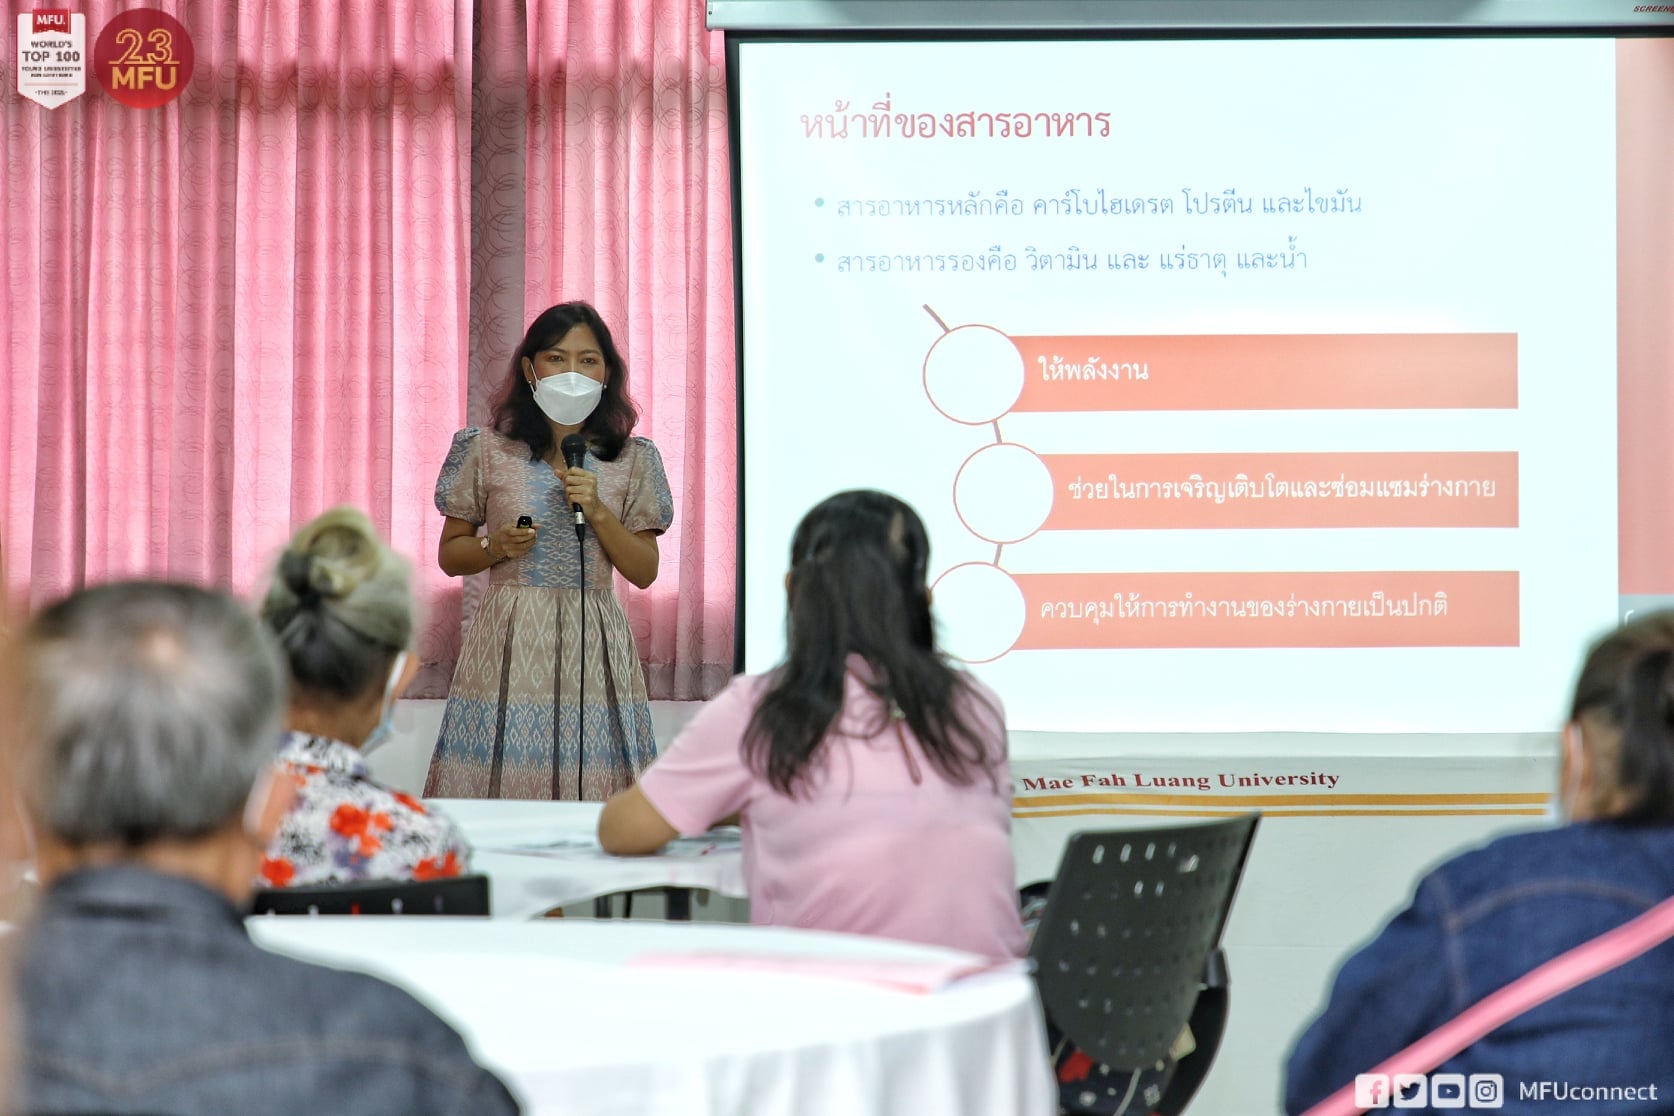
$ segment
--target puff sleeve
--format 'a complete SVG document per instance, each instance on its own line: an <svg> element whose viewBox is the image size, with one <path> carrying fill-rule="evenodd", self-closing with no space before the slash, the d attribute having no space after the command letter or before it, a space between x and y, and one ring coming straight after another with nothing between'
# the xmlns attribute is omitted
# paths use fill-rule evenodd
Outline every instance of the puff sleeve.
<svg viewBox="0 0 1674 1116"><path fill-rule="evenodd" d="M468 427L456 433L437 480L435 491L435 506L443 515L463 520L479 526L486 522L487 512L486 482L483 473L483 448L480 428Z"/></svg>
<svg viewBox="0 0 1674 1116"><path fill-rule="evenodd" d="M635 458L631 471L621 521L627 529L636 533L649 530L663 533L671 526L673 519L672 495L659 451L649 439L633 438L632 445Z"/></svg>

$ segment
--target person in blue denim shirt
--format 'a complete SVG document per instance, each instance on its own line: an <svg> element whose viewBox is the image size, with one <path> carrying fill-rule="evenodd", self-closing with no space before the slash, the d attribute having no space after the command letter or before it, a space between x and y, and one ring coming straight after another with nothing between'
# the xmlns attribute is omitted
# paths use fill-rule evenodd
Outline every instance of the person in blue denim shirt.
<svg viewBox="0 0 1674 1116"><path fill-rule="evenodd" d="M1560 801L1566 823L1548 830L1509 835L1448 861L1421 880L1411 905L1340 969L1324 1010L1297 1042L1289 1061L1284 1108L1295 1116L1501 987L1560 954L1625 923L1674 894L1674 611L1635 619L1607 636L1590 651L1580 673L1564 733ZM1652 1116L1674 1112L1674 942L1665 944L1516 1017L1437 1068L1437 1073L1500 1075L1502 1113L1584 1112L1589 1116ZM1461 1101L1477 1108L1491 1101L1492 1081ZM1585 1103L1560 1097L1589 1089Z"/></svg>
<svg viewBox="0 0 1674 1116"><path fill-rule="evenodd" d="M36 833L42 896L15 958L21 1027L20 1096L0 1109L40 1116L75 1113L205 1116L330 1113L372 1116L517 1113L518 1106L502 1082L473 1062L461 1037L409 994L379 980L270 954L249 940L243 922L258 864L287 807L292 784L270 773L286 686L277 650L256 620L226 595L182 585L130 582L84 589L40 614L23 642L29 711L25 740L30 762L22 790Z"/></svg>

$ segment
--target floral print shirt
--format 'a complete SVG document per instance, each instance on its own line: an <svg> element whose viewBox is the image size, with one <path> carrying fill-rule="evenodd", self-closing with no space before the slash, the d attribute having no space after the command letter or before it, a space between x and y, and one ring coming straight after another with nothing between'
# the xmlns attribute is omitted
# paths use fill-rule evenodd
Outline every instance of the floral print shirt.
<svg viewBox="0 0 1674 1116"><path fill-rule="evenodd" d="M377 880L426 880L463 875L468 870L470 850L455 823L426 807L416 798L371 779L365 759L356 748L329 738L291 732L279 751L278 765L297 782L296 798L265 856L256 886L268 888Z"/></svg>

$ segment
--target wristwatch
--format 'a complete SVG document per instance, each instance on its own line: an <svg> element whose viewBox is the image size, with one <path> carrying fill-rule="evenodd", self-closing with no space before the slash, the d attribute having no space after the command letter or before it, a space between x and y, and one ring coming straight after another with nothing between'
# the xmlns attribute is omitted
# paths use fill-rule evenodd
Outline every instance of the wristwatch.
<svg viewBox="0 0 1674 1116"><path fill-rule="evenodd" d="M490 539L487 535L479 536L480 546L485 553L488 551ZM492 561L492 555L489 555Z"/></svg>

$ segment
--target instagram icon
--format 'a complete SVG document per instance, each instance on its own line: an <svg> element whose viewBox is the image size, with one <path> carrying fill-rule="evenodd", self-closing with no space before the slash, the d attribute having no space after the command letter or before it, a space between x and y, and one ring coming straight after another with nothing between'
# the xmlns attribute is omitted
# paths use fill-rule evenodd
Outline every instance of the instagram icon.
<svg viewBox="0 0 1674 1116"><path fill-rule="evenodd" d="M1471 1108L1483 1109L1504 1107L1504 1087L1503 1076L1499 1074L1473 1074L1469 1076L1468 1089L1468 1103Z"/></svg>

